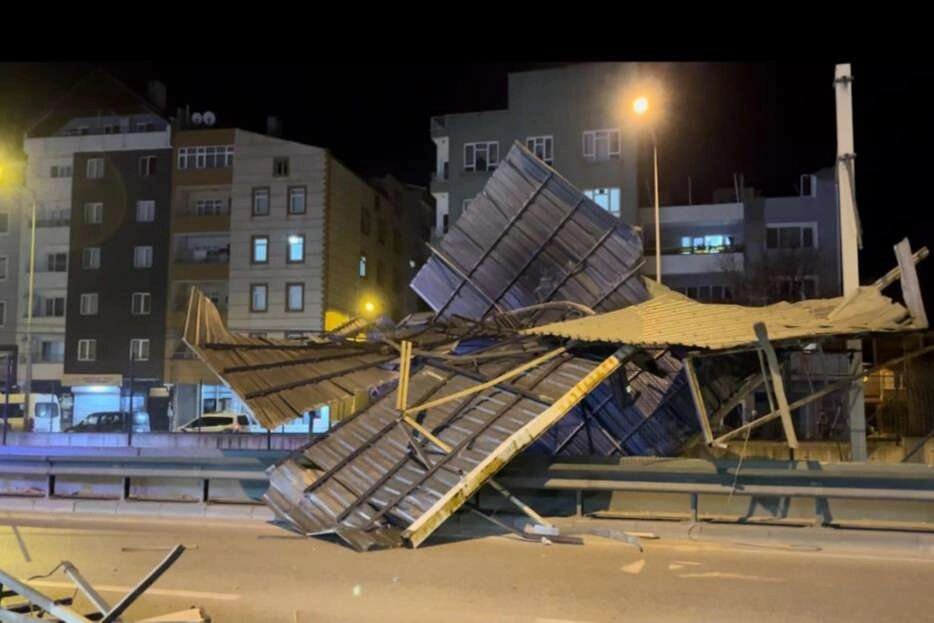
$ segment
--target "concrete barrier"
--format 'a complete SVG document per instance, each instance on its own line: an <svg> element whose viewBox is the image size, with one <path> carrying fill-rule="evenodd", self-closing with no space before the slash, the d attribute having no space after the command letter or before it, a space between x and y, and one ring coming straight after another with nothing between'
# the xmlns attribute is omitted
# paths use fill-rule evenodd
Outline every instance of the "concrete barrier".
<svg viewBox="0 0 934 623"><path fill-rule="evenodd" d="M179 450L188 449L263 450L294 451L308 442L309 438L307 434L274 433L267 434L257 433L134 433L131 440L126 433L53 433L31 432L8 432L6 447L17 447L106 448L167 449ZM0 456L4 451L5 447L0 446Z"/></svg>

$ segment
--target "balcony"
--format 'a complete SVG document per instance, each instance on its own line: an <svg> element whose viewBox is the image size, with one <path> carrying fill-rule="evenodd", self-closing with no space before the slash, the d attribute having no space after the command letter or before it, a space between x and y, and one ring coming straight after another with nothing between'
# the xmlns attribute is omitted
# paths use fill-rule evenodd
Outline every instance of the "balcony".
<svg viewBox="0 0 934 623"><path fill-rule="evenodd" d="M712 204L677 206L660 206L659 214L663 232L665 225L731 225L743 222L744 216L744 203L722 203L720 204ZM640 222L645 229L654 231L654 208L640 208L639 213Z"/></svg>
<svg viewBox="0 0 934 623"><path fill-rule="evenodd" d="M694 274L744 271L744 255L742 245L733 245L716 252L689 252L693 249L672 248L662 249L662 276L678 274ZM644 250L645 264L643 269L647 275L655 275L655 251L652 247Z"/></svg>
<svg viewBox="0 0 934 623"><path fill-rule="evenodd" d="M70 214L69 216L55 217L41 217L36 220L36 227L39 228L62 227L70 227ZM31 218L27 222L27 227L31 227Z"/></svg>
<svg viewBox="0 0 934 623"><path fill-rule="evenodd" d="M25 150L28 156L32 158L45 153L101 152L116 151L131 149L147 150L156 149L167 149L171 147L171 127L167 126L164 130L159 130L148 132L136 132L109 134L96 134L27 138L25 142Z"/></svg>

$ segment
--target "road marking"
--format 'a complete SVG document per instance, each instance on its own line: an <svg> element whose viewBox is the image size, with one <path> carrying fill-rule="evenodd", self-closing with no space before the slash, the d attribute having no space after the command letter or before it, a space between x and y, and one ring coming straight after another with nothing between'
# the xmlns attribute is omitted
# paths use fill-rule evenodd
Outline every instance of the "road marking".
<svg viewBox="0 0 934 623"><path fill-rule="evenodd" d="M640 574L644 567L646 563L645 559L641 559L631 563L623 566L621 569L623 571L630 574Z"/></svg>
<svg viewBox="0 0 934 623"><path fill-rule="evenodd" d="M242 597L238 594L193 591L169 589L149 588L144 594L180 597L199 599L209 599L225 601L239 600ZM75 589L74 584L67 582L62 582L43 580L29 582L33 585L37 586ZM104 585L93 584L94 588L99 591L106 592L129 593L134 587L126 586Z"/></svg>
<svg viewBox="0 0 934 623"><path fill-rule="evenodd" d="M700 573L694 573L682 574L677 577L686 578L705 578L728 579L748 580L755 581L779 583L785 582L782 579L762 576L750 575L728 572L702 572Z"/></svg>

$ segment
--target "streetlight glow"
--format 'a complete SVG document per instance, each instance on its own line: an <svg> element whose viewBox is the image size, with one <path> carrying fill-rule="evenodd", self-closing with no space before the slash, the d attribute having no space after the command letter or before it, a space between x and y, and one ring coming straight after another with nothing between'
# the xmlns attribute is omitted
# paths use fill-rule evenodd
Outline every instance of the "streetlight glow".
<svg viewBox="0 0 934 623"><path fill-rule="evenodd" d="M633 109L637 115L641 115L645 114L649 108L649 103L648 99L644 96L640 96L634 100L633 105Z"/></svg>
<svg viewBox="0 0 934 623"><path fill-rule="evenodd" d="M364 305L364 308L366 312L370 313L374 312L375 306L371 301L367 301Z"/></svg>

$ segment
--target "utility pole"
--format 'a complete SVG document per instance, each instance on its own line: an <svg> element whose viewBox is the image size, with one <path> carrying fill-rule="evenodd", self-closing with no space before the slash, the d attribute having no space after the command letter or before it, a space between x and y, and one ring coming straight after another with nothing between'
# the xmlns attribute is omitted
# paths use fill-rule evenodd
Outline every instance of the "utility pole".
<svg viewBox="0 0 934 623"><path fill-rule="evenodd" d="M836 172L843 295L847 296L859 287L858 248L861 244L855 196L855 157L852 102L852 76L850 64L837 64L835 70L835 77L837 148ZM845 405L849 413L851 452L851 461L865 462L868 457L866 434L864 391L862 380L862 342L858 340L847 340L847 349L851 354L850 374L857 377L847 393Z"/></svg>

